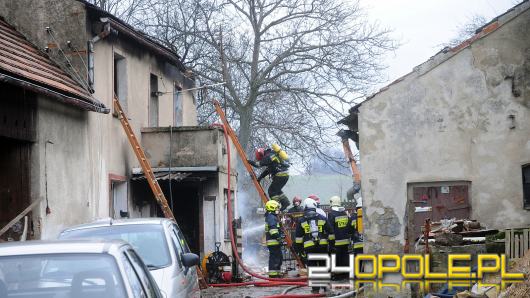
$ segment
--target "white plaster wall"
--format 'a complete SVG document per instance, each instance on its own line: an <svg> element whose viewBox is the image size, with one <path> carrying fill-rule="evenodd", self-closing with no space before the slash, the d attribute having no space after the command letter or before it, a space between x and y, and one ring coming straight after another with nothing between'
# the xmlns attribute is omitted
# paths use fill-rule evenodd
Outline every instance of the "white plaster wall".
<svg viewBox="0 0 530 298"><path fill-rule="evenodd" d="M36 226L36 231L42 239L54 239L64 228L92 219L93 215L94 202L90 193L90 187L98 177L91 175L91 165L88 158L91 145L86 123L89 113L44 97L39 97L37 101L38 105L37 114L37 139L32 148L31 164L32 168L32 195L35 199L46 197L46 182L47 184L47 194L51 214L46 215L46 200L42 201L38 208L34 209L34 222ZM54 143L45 145L47 141Z"/></svg>
<svg viewBox="0 0 530 298"><path fill-rule="evenodd" d="M465 180L471 181L472 217L492 228L518 227L530 224L530 211L523 210L521 166L530 161L530 109L523 103L530 100L530 93L516 98L512 92L512 82L509 78L529 59L530 39L527 34L530 21L530 13L526 11L516 19L433 68L427 63L361 106L359 120L361 162L363 167L362 182L365 213L365 230L368 250L373 252L394 251L404 243L404 220L407 197L407 183L420 182ZM385 236L387 228L380 221L382 214L388 217L397 216L400 225L400 234ZM516 129L510 129L509 115L516 115Z"/></svg>

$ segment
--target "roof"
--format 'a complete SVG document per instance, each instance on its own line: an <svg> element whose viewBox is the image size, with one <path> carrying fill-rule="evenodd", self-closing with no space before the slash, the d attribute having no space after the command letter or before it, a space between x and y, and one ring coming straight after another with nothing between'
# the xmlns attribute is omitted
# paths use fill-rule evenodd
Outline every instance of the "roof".
<svg viewBox="0 0 530 298"><path fill-rule="evenodd" d="M48 57L32 44L20 33L16 29L0 18L0 82L5 82L20 86L38 93L47 95L60 100L66 103L74 105L86 110L108 113L109 111L102 103L92 97L79 83L74 80Z"/></svg>
<svg viewBox="0 0 530 298"><path fill-rule="evenodd" d="M172 220L164 218L158 218L155 217L151 218L143 218L121 219L116 219L106 218L94 221L94 222L73 226L68 228L63 231L67 231L92 228L98 227L113 226L129 225L140 224L150 224L161 225L165 222L172 222Z"/></svg>
<svg viewBox="0 0 530 298"><path fill-rule="evenodd" d="M99 15L102 19L101 21L110 23L111 27L112 28L150 50L156 54L163 57L179 68L182 72L187 70L182 61L180 56L174 51L168 48L146 34L136 29L122 20L108 12L93 4L84 0L75 0L84 4L86 8Z"/></svg>
<svg viewBox="0 0 530 298"><path fill-rule="evenodd" d="M412 71L395 80L375 93L369 96L362 102L357 104L348 110L350 114L356 113L359 107L363 104L377 96L379 94L389 89L393 85L399 83L415 73L424 73L436 67L470 46L475 42L483 38L498 29L530 8L530 0L525 0L504 13L494 18L489 22L476 30L473 36L453 47L447 47L441 50L428 60L418 66L414 67ZM344 124L349 120L348 116L337 123Z"/></svg>
<svg viewBox="0 0 530 298"><path fill-rule="evenodd" d="M0 256L24 255L33 254L69 253L108 253L112 247L120 247L127 244L126 242L119 240L99 240L97 239L93 240L87 239L89 240L59 240L47 241L37 240L18 242L5 242L0 244Z"/></svg>

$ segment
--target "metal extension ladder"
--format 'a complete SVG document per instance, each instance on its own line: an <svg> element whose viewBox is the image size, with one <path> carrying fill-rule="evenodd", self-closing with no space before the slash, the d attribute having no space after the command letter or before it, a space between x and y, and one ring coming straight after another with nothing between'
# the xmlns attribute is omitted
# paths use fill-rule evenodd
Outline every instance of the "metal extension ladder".
<svg viewBox="0 0 530 298"><path fill-rule="evenodd" d="M227 120L226 116L221 107L218 101L214 100L213 102L217 113L220 117L227 132L240 156L244 166L247 170L250 175L254 185L259 194L261 199L264 204L269 200L257 178L251 165L248 163L247 158L245 151L239 142L236 134L231 127ZM305 268L304 264L296 253L292 244L292 240L290 236L282 225L282 230L285 236L285 240L288 246L296 260L300 268ZM229 144L226 145L229 146Z"/></svg>
<svg viewBox="0 0 530 298"><path fill-rule="evenodd" d="M154 175L150 164L134 133L134 132L119 102L118 98L114 95L113 104L119 119L136 156L152 191L166 218L176 221L172 211L169 206L167 200L158 183ZM201 289L207 288L208 286L201 270L198 265L196 267L199 280L199 285Z"/></svg>

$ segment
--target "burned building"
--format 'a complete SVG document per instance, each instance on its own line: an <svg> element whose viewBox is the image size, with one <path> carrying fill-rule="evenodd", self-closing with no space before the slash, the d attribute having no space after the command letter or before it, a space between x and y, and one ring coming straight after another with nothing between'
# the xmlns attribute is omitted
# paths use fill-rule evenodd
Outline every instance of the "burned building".
<svg viewBox="0 0 530 298"><path fill-rule="evenodd" d="M227 146L222 138L207 137L208 145L197 143L203 140L202 133L219 135L218 129L182 128L197 126L196 91L192 70L185 67L178 54L112 15L85 1L77 0L0 0L0 15L10 27L18 33L0 35L0 40L4 56L0 56L4 88L7 74L16 78L8 80L10 90L1 93L3 106L16 102L17 107L1 108L5 119L0 128L5 159L16 160L9 163L9 178L1 182L2 223L9 221L32 202L45 198L32 210L32 237L36 239L51 239L68 226L106 217L112 218L162 216L156 201L135 170L139 164L113 107L113 98L117 96L142 146L160 149L170 144L169 140L159 144L151 142L149 130L170 126L175 143L164 150L171 150L175 156L186 155L191 147L177 140L180 136L195 141L193 149L215 157ZM221 161L202 165L186 163L187 159L177 159L169 166L161 166L160 161L169 159L165 156L161 160L152 159L154 168L176 168L165 181L162 177L160 183L168 199L173 198L173 204L178 223L184 226L193 223L186 236L197 252L203 249L213 250L215 241L224 242L224 214L222 175L224 165ZM43 85L61 100L43 100L25 83L14 89L10 85L24 79L15 69L44 77ZM214 234L209 228L209 221L202 230L199 219L213 219L212 211L217 217L219 232ZM19 176L20 192L14 196L11 189L3 184L15 185L14 178ZM53 66L41 66L43 58ZM50 211L46 213L46 200ZM214 184L209 181L217 177ZM32 52L26 55L24 49ZM150 148L147 154L154 154Z"/></svg>
<svg viewBox="0 0 530 298"><path fill-rule="evenodd" d="M403 251L407 239L412 245L426 217L435 221L445 218L472 218L491 228L523 227L530 225L530 68L530 2L524 1L479 29L473 37L452 48L445 48L430 59L363 102L350 109L350 115L341 121L353 131L358 132L362 170L362 191L364 214L365 251L371 253L394 253Z"/></svg>

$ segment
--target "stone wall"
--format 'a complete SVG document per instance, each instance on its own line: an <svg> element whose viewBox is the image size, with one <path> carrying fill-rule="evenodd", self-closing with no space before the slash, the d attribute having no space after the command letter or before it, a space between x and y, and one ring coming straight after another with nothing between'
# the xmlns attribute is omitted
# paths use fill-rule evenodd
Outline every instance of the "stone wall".
<svg viewBox="0 0 530 298"><path fill-rule="evenodd" d="M530 2L525 2L501 17L486 29L493 31L463 48L441 52L361 105L359 111L360 157L363 168L362 177L366 250L373 253L390 252L394 253L403 251L405 235L407 199L407 184L416 182L471 181L471 217L492 228L516 227L530 225L530 210L523 210L523 195L521 166L530 163L530 76Z"/></svg>

